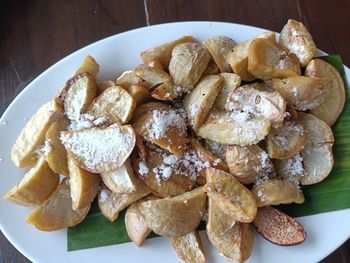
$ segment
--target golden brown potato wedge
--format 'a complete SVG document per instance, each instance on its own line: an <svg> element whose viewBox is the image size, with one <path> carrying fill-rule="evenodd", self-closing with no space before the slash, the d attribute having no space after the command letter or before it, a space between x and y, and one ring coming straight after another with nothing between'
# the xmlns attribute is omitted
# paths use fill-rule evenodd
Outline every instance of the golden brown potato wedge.
<svg viewBox="0 0 350 263"><path fill-rule="evenodd" d="M289 121L283 124L282 128L278 130L272 128L266 139L266 149L268 154L271 158L278 159L286 159L291 157L297 154L304 146L306 142L307 138L307 134L304 130L303 126L299 122Z"/></svg>
<svg viewBox="0 0 350 263"><path fill-rule="evenodd" d="M220 69L219 68L213 60L210 60L205 70L202 75L202 77L204 76L217 74L220 73Z"/></svg>
<svg viewBox="0 0 350 263"><path fill-rule="evenodd" d="M158 235L172 237L177 237L185 235L195 230L199 224L206 207L206 196L201 186L191 191L175 197L147 201L141 203L141 211L149 227Z"/></svg>
<svg viewBox="0 0 350 263"><path fill-rule="evenodd" d="M217 110L225 110L225 106L229 96L234 90L240 86L241 82L241 78L237 74L231 73L221 73L220 75L223 79L222 87L221 88L218 93L214 103L213 108Z"/></svg>
<svg viewBox="0 0 350 263"><path fill-rule="evenodd" d="M297 186L300 184L302 178L305 174L305 173L303 165L303 159L300 153L299 153L294 156L290 158L286 159L277 159L273 160L273 163L276 170L277 175L284 179L288 180L288 181Z"/></svg>
<svg viewBox="0 0 350 263"><path fill-rule="evenodd" d="M277 245L286 246L290 246L299 244L303 242L306 238L306 233L302 225L293 218L283 213L277 209L271 206L266 206L258 209L257 215L253 223L255 228L259 234L267 240Z"/></svg>
<svg viewBox="0 0 350 263"><path fill-rule="evenodd" d="M142 86L138 85L130 85L127 90L136 103L136 106L139 106L147 102L150 98L150 93L147 89Z"/></svg>
<svg viewBox="0 0 350 263"><path fill-rule="evenodd" d="M172 82L171 78L169 74L163 70L156 68L144 65L140 65L133 70L133 71L136 75L150 84L149 89L151 89L162 84L170 85L172 89Z"/></svg>
<svg viewBox="0 0 350 263"><path fill-rule="evenodd" d="M75 75L78 75L82 73L88 73L95 78L99 72L100 65L99 67L99 65L93 57L89 55L87 55L78 69L75 73Z"/></svg>
<svg viewBox="0 0 350 263"><path fill-rule="evenodd" d="M254 186L251 190L257 201L258 208L269 205L274 205L294 203L300 204L305 201L304 196L301 190L296 187L295 185L288 181L275 178L264 181L259 184Z"/></svg>
<svg viewBox="0 0 350 263"><path fill-rule="evenodd" d="M183 106L186 112L189 119L190 123L195 131L197 131L205 121L213 105L219 91L221 87L222 79L219 75L208 75L201 79L191 92L186 95L183 101Z"/></svg>
<svg viewBox="0 0 350 263"><path fill-rule="evenodd" d="M87 110L86 113L92 116L96 119L101 118L105 118L107 119L106 123L111 124L118 122L126 123L131 119L132 114L136 107L136 102L130 94L120 86L114 86L107 89L99 96L93 101Z"/></svg>
<svg viewBox="0 0 350 263"><path fill-rule="evenodd" d="M77 210L72 210L72 202L70 194L69 180L65 178L60 184L56 190L44 203L39 206L30 214L26 218L26 222L33 225L37 228L44 231L53 231L65 228L74 226L80 223L85 217L89 213L90 206Z"/></svg>
<svg viewBox="0 0 350 263"><path fill-rule="evenodd" d="M275 41L271 41L270 39L259 38L252 41L249 48L248 61L248 72L256 78L266 80L274 78L284 78L301 74L300 68L299 61L295 54L291 53L285 48L280 45Z"/></svg>
<svg viewBox="0 0 350 263"><path fill-rule="evenodd" d="M313 109L325 101L326 98L331 89L331 83L330 79L324 78L309 77L299 76L295 76L282 79L272 79L272 88L276 91L280 92L281 94L286 100L289 106L298 110L303 111L310 109Z"/></svg>
<svg viewBox="0 0 350 263"><path fill-rule="evenodd" d="M118 217L120 212L127 207L137 201L151 193L151 192L148 188L142 181L138 181L137 190L133 193L129 193L121 194L115 193L103 185L101 190L98 195L98 203L101 213L111 222L115 221Z"/></svg>
<svg viewBox="0 0 350 263"><path fill-rule="evenodd" d="M327 123L329 126L333 125L341 113L345 104L346 96L345 92L344 83L337 69L330 64L321 59L313 59L307 66L305 70L305 76L323 78L327 78L331 80L331 88L324 102L312 110L311 113Z"/></svg>
<svg viewBox="0 0 350 263"><path fill-rule="evenodd" d="M23 206L39 205L45 201L55 190L59 183L59 176L52 171L46 162L43 155L37 162L35 166L28 171L24 176L20 183L15 186L8 192L4 195L4 199Z"/></svg>
<svg viewBox="0 0 350 263"><path fill-rule="evenodd" d="M162 63L159 59L155 58L151 58L151 59L144 62L145 65L154 68L165 71L164 67L163 67ZM170 58L169 56L169 60L170 62Z"/></svg>
<svg viewBox="0 0 350 263"><path fill-rule="evenodd" d="M283 28L280 35L279 42L281 45L288 49L297 56L299 60L302 67L306 66L316 54L317 50L316 46L313 40L311 35L305 26L300 22L296 21L290 18L287 23Z"/></svg>
<svg viewBox="0 0 350 263"><path fill-rule="evenodd" d="M98 83L97 84L97 96L101 95L105 90L111 87L117 86L116 85L116 83L114 81L110 80L104 80L106 81L102 81Z"/></svg>
<svg viewBox="0 0 350 263"><path fill-rule="evenodd" d="M183 236L177 237L172 237L171 240L173 247L175 250L177 254L184 262L189 263L205 263L205 257L202 246L198 231L193 231Z"/></svg>
<svg viewBox="0 0 350 263"><path fill-rule="evenodd" d="M206 47L216 63L222 72L232 72L231 66L227 63L226 59L227 55L232 49L236 44L231 38L224 36L214 36L214 37L207 39L203 42L204 46Z"/></svg>
<svg viewBox="0 0 350 263"><path fill-rule="evenodd" d="M263 118L259 118L252 116L248 113L242 112L235 112L211 111L208 116L207 120L199 130L197 134L201 137L222 144L229 144L248 145L255 144L264 139L269 132L270 128L270 121Z"/></svg>
<svg viewBox="0 0 350 263"><path fill-rule="evenodd" d="M229 168L230 173L240 182L243 184L248 184L253 183L259 178L263 178L270 175L270 174L274 173L274 168L272 163L269 157L266 152L257 145L240 146L238 145L228 145L226 153L226 162Z"/></svg>
<svg viewBox="0 0 350 263"><path fill-rule="evenodd" d="M149 112L137 119L133 126L136 133L142 136L144 140L146 140L181 157L183 156L187 148L188 139L187 138L187 130L186 123L184 119L176 109L173 108L168 110L164 109L157 109Z"/></svg>
<svg viewBox="0 0 350 263"><path fill-rule="evenodd" d="M251 43L254 39L261 38L265 38L269 39L273 41L276 41L276 37L274 32L266 32L259 35L254 38L241 43L235 46L227 55L226 59L228 63L231 67L234 73L238 74L241 78L242 80L247 81L253 80L255 78L248 72L247 68L248 64L248 57L249 47Z"/></svg>
<svg viewBox="0 0 350 263"><path fill-rule="evenodd" d="M249 224L242 223L238 222L233 223L233 224L226 221L228 219L225 210L221 207L219 202L216 202L209 197L208 220L206 228L208 237L212 245L218 250L221 255L230 260L234 262L242 262L246 261L249 257L253 248L254 239L254 235L252 230ZM221 227L225 224L224 228ZM228 225L232 225L227 228Z"/></svg>
<svg viewBox="0 0 350 263"><path fill-rule="evenodd" d="M135 113L134 111L133 117L131 121L132 124L142 116L146 114L155 110L169 110L173 108L169 105L161 102L149 102L147 103L142 105L136 108Z"/></svg>
<svg viewBox="0 0 350 263"><path fill-rule="evenodd" d="M133 70L129 70L124 72L118 77L116 81L116 85L120 86L125 89L128 89L129 86L134 85L139 85L145 87L145 88L150 89L152 84L150 83L149 83L140 77L136 75L134 71Z"/></svg>
<svg viewBox="0 0 350 263"><path fill-rule="evenodd" d="M98 173L112 171L122 166L122 165L129 156L134 148L136 139L134 131L130 125L121 125L117 123L108 127L104 128L95 127L79 131L67 131L61 132L61 141L67 150L69 152L73 154L75 162L81 167L86 170L93 173Z"/></svg>
<svg viewBox="0 0 350 263"><path fill-rule="evenodd" d="M67 155L67 160L70 180L69 181L71 191L72 205L73 210L78 210L82 208L89 207L96 196L100 186L100 179L98 174L94 174L87 171L79 167L74 161L73 156L70 154Z"/></svg>
<svg viewBox="0 0 350 263"><path fill-rule="evenodd" d="M189 42L193 42L195 41L193 37L194 36L184 36L164 44L154 47L142 52L140 55L142 59L145 63L153 59L157 59L162 63L163 67L167 69L171 59L171 55L174 48L176 46L179 44Z"/></svg>
<svg viewBox="0 0 350 263"><path fill-rule="evenodd" d="M127 159L121 167L116 169L116 170L109 172L105 172L100 174L103 181L106 186L111 190L116 193L132 193L136 191L138 180L135 176L133 169L131 165L130 159Z"/></svg>
<svg viewBox="0 0 350 263"><path fill-rule="evenodd" d="M209 198L222 202L226 209L227 213L231 213L235 218L238 221L246 223L252 222L255 217L257 209L256 201L252 193L230 174L223 171L212 168L208 168L206 171L206 175L207 183L203 189L208 193Z"/></svg>
<svg viewBox="0 0 350 263"><path fill-rule="evenodd" d="M11 152L11 158L14 164L18 167L24 167L36 164L37 155L36 150L37 152L38 147L44 143L46 133L52 123L59 118L62 112L62 108L57 104L55 100L46 103L38 109L38 111L33 115L29 121L22 130L16 140Z"/></svg>
<svg viewBox="0 0 350 263"><path fill-rule="evenodd" d="M175 85L181 88L182 91L185 92L192 90L201 77L207 66L210 59L210 54L203 45L196 43L184 43L178 45L173 49L171 58L169 66L169 72L174 81Z"/></svg>
<svg viewBox="0 0 350 263"><path fill-rule="evenodd" d="M60 140L60 132L66 130L67 130L68 120L63 117L58 119L58 120L51 124L50 128L46 131L46 140L49 144L51 149L46 154L46 160L51 169L56 173L66 176L70 176L69 175L67 164L67 152Z"/></svg>

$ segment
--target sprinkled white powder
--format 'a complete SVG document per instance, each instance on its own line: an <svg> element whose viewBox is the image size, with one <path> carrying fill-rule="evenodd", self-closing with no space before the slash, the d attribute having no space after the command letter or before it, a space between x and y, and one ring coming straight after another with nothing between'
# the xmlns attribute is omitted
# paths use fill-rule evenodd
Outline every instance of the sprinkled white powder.
<svg viewBox="0 0 350 263"><path fill-rule="evenodd" d="M99 201L102 202L102 203L107 201L109 197L109 195L108 190L105 189L101 190L101 191L99 195Z"/></svg>
<svg viewBox="0 0 350 263"><path fill-rule="evenodd" d="M138 171L141 176L142 176L146 175L149 171L149 167L148 169L146 162L145 164L145 161L141 161L139 164L139 171Z"/></svg>
<svg viewBox="0 0 350 263"><path fill-rule="evenodd" d="M266 201L266 196L263 190L259 190L257 193L258 198L263 202Z"/></svg>
<svg viewBox="0 0 350 263"><path fill-rule="evenodd" d="M91 128L91 127L100 125L106 122L108 119L107 117L103 117L96 119L95 120L94 116L87 114L81 114L77 120L72 120L69 126L68 125L68 130L73 131L79 131L79 130Z"/></svg>
<svg viewBox="0 0 350 263"><path fill-rule="evenodd" d="M257 179L254 185L256 186L259 185L264 182L269 180L269 176L267 175L265 175L265 176L257 178Z"/></svg>
<svg viewBox="0 0 350 263"><path fill-rule="evenodd" d="M288 136L289 137L297 135L301 135L302 136L304 132L304 128L303 127L300 123L295 123L297 122L289 121L291 122L286 122L278 132L273 138L274 141L279 145L288 148L289 144Z"/></svg>
<svg viewBox="0 0 350 263"><path fill-rule="evenodd" d="M303 163L302 164L303 159L301 155L299 154L298 154L293 157L287 160L287 161L284 167L283 168L284 171L287 176L287 180L296 186L299 186L301 177L304 176L304 172Z"/></svg>
<svg viewBox="0 0 350 263"><path fill-rule="evenodd" d="M44 145L40 146L35 152L39 155L46 155L52 151L52 147L50 142L49 140L45 140Z"/></svg>
<svg viewBox="0 0 350 263"><path fill-rule="evenodd" d="M169 165L173 164L178 161L178 157L175 155L168 155L170 156L166 156L163 161L164 163Z"/></svg>

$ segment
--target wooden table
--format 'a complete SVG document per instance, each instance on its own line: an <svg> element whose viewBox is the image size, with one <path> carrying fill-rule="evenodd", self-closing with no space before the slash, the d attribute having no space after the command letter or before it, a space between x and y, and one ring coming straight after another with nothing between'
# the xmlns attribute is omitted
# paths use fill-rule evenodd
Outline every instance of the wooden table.
<svg viewBox="0 0 350 263"><path fill-rule="evenodd" d="M289 17L301 21L308 27L318 47L331 54L340 54L346 64L350 66L350 57L348 21L350 12L350 1L346 0L224 0L166 0L52 0L48 1L32 0L19 1L1 0L0 19L0 114L2 114L8 105L23 88L43 71L57 61L74 51L91 43L108 36L131 29L165 22L197 20L225 21L253 25L279 32ZM0 232L0 262L5 263L13 262L20 263L30 262L16 250ZM350 262L350 239L344 245L321 262L325 263L336 262L342 263Z"/></svg>

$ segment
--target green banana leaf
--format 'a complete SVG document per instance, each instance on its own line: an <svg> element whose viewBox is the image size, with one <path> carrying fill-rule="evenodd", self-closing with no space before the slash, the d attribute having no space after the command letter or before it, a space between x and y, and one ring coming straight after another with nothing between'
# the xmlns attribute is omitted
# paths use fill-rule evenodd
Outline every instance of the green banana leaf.
<svg viewBox="0 0 350 263"><path fill-rule="evenodd" d="M290 215L297 217L350 208L350 104L349 91L346 87L347 98L344 110L337 122L332 128L335 136L334 152L335 164L331 174L323 181L317 184L309 186L305 186L303 190L306 200L304 204L300 205L287 205L279 207ZM67 247L69 251L129 242L130 241L126 231L124 221L125 211L123 211L115 222L111 223L99 211L98 206L95 201L88 215L83 222L76 226L68 229ZM337 68L346 83L345 73L341 58L337 55L322 57L322 58ZM202 223L198 229L204 229L205 225ZM156 236L153 232L149 237L155 237Z"/></svg>

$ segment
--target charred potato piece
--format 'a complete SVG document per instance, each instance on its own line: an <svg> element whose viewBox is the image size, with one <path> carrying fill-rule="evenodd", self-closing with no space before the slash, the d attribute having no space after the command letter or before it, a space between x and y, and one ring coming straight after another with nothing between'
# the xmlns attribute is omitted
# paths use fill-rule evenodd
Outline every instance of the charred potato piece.
<svg viewBox="0 0 350 263"><path fill-rule="evenodd" d="M199 224L206 207L206 197L205 193L201 187L200 187L175 197L147 201L141 203L141 211L149 227L158 235L172 237L177 237L185 235L195 230Z"/></svg>
<svg viewBox="0 0 350 263"><path fill-rule="evenodd" d="M237 74L229 73L221 73L220 75L223 79L223 83L221 88L218 93L213 106L214 109L223 111L225 110L225 106L230 94L237 88L240 86L241 82L241 78Z"/></svg>
<svg viewBox="0 0 350 263"><path fill-rule="evenodd" d="M235 262L243 262L247 260L252 252L254 240L254 235L250 225L238 222L233 223L231 227L227 228L225 227L223 232L222 225L230 225L230 222L225 222L227 219L226 215L226 211L221 207L220 207L219 203L209 198L208 219L207 225L206 227L208 238L213 246L218 250L220 254L226 258Z"/></svg>
<svg viewBox="0 0 350 263"><path fill-rule="evenodd" d="M159 46L154 47L142 52L140 55L142 59L145 63L153 59L155 59L159 60L162 64L164 68L168 68L169 63L170 63L172 52L175 46L182 43L190 42L194 42L196 40L191 36L184 36L167 43L165 43Z"/></svg>
<svg viewBox="0 0 350 263"><path fill-rule="evenodd" d="M200 44L196 43L185 43L177 45L173 50L169 66L169 72L174 81L175 85L181 88L182 91L185 92L192 90L201 77L207 66L210 59L210 55L206 48Z"/></svg>
<svg viewBox="0 0 350 263"><path fill-rule="evenodd" d="M213 58L215 62L218 66L221 72L232 72L232 70L229 64L227 63L226 58L227 55L230 51L236 44L231 38L224 36L216 36L211 38L204 40L203 43L205 47L206 47Z"/></svg>
<svg viewBox="0 0 350 263"><path fill-rule="evenodd" d="M305 70L305 76L323 78L327 78L331 80L331 88L324 102L312 110L311 109L311 113L327 123L329 126L333 125L341 113L345 104L346 96L345 92L344 83L341 76L337 69L330 64L326 62L321 59L313 59L307 66Z"/></svg>
<svg viewBox="0 0 350 263"><path fill-rule="evenodd" d="M67 130L68 120L65 118L59 118L58 120L51 124L50 128L46 131L46 140L49 144L50 150L46 154L46 160L51 169L57 174L61 174L65 176L69 175L67 164L67 152L60 140L60 132L66 130Z"/></svg>
<svg viewBox="0 0 350 263"><path fill-rule="evenodd" d="M36 152L38 147L44 143L46 133L52 123L61 115L62 109L56 102L55 99L51 101L46 103L41 107L38 110L31 118L22 130L16 140L11 152L11 158L14 164L18 167L24 167L36 164L37 154Z"/></svg>
<svg viewBox="0 0 350 263"><path fill-rule="evenodd" d="M262 182L258 185L254 186L251 191L256 198L258 207L261 207L269 205L274 205L294 203L301 204L305 201L302 191L290 182L286 180L277 179L277 178L275 179L270 179L266 181Z"/></svg>
<svg viewBox="0 0 350 263"><path fill-rule="evenodd" d="M236 145L228 145L226 153L226 162L229 168L230 173L240 182L243 184L248 184L253 183L259 178L263 178L274 172L274 167L266 152L257 145L242 146Z"/></svg>
<svg viewBox="0 0 350 263"><path fill-rule="evenodd" d="M98 83L97 84L97 96L101 95L105 90L111 87L112 87L116 86L115 82L111 80L104 80L106 81L102 81Z"/></svg>
<svg viewBox="0 0 350 263"><path fill-rule="evenodd" d="M194 88L191 92L186 95L183 101L183 106L186 112L189 119L190 123L195 131L199 129L206 119L215 101L217 95L221 87L222 79L220 76L214 75L208 75L200 80L200 81Z"/></svg>
<svg viewBox="0 0 350 263"><path fill-rule="evenodd" d="M136 103L136 106L139 106L143 104L149 100L151 96L150 97L150 92L145 88L143 86L137 85L130 85L127 90Z"/></svg>
<svg viewBox="0 0 350 263"><path fill-rule="evenodd" d="M255 144L264 139L269 132L270 128L270 121L263 118L259 118L252 116L248 113L242 112L230 113L232 112L215 111L211 111L208 116L207 120L199 130L197 134L201 137L222 144L229 144L248 145Z"/></svg>
<svg viewBox="0 0 350 263"><path fill-rule="evenodd" d="M120 86L125 89L127 89L132 85L139 85L144 87L148 89L151 89L152 85L153 84L149 83L137 75L136 74L133 70L129 70L124 72L118 77L116 81L116 85Z"/></svg>
<svg viewBox="0 0 350 263"><path fill-rule="evenodd" d="M235 218L238 221L246 223L252 222L255 217L257 209L256 201L252 193L230 174L223 171L212 168L208 168L206 171L206 175L207 183L204 189L208 194L209 198L220 201L225 204L226 209L224 210L228 213L231 213Z"/></svg>
<svg viewBox="0 0 350 263"><path fill-rule="evenodd" d="M331 89L331 81L326 78L315 78L300 76L296 76L283 79L272 79L272 88L277 91L280 92L290 106L300 111L304 111L309 109L313 109L325 101L326 98Z"/></svg>
<svg viewBox="0 0 350 263"><path fill-rule="evenodd" d="M277 245L286 246L290 246L299 244L305 241L307 235L302 225L293 218L283 213L277 209L271 206L267 206L258 209L257 215L253 223L255 228L259 234L267 240Z"/></svg>
<svg viewBox="0 0 350 263"><path fill-rule="evenodd" d="M272 129L266 139L266 146L267 152L271 158L278 159L286 159L291 157L297 154L303 148L305 144L307 139L307 135L303 127L300 123L294 122L285 122L281 129L277 130L276 129Z"/></svg>
<svg viewBox="0 0 350 263"><path fill-rule="evenodd" d="M112 171L122 166L122 165L129 156L134 148L136 139L134 131L130 125L121 125L117 123L108 127L104 128L95 127L78 131L67 131L61 132L61 141L68 152L72 153L75 161L80 167L90 172L95 173L107 172Z"/></svg>
<svg viewBox="0 0 350 263"><path fill-rule="evenodd" d="M67 156L69 175L70 180L69 181L71 191L72 205L73 210L78 210L82 208L89 207L91 203L95 198L99 189L100 183L99 175L91 173L81 168L75 163L70 153Z"/></svg>
<svg viewBox="0 0 350 263"><path fill-rule="evenodd" d="M103 181L106 186L111 190L116 193L132 193L136 191L138 180L135 176L133 169L131 165L130 159L127 159L121 167L116 169L116 170L109 172L105 172L100 174Z"/></svg>
<svg viewBox="0 0 350 263"><path fill-rule="evenodd" d="M283 28L280 35L279 42L281 45L288 49L295 54L298 58L302 67L306 66L316 54L317 50L316 46L313 40L311 35L305 26L300 22L296 21L290 18L287 23Z"/></svg>
<svg viewBox="0 0 350 263"><path fill-rule="evenodd" d="M198 231L193 231L183 236L177 237L172 237L171 240L173 247L175 250L177 254L184 262L189 263L205 263L205 257L202 246Z"/></svg>
<svg viewBox="0 0 350 263"><path fill-rule="evenodd" d="M248 71L247 69L248 65L248 57L249 47L251 43L254 39L261 38L265 38L269 39L273 41L276 41L276 37L274 32L266 32L264 33L259 35L254 38L241 43L235 46L227 55L226 59L228 63L232 69L232 71L240 76L242 80L247 81L253 80L254 78Z"/></svg>
<svg viewBox="0 0 350 263"><path fill-rule="evenodd" d="M290 158L286 159L277 159L273 160L273 163L277 173L277 175L284 179L285 179L298 186L305 173L302 162L303 160L302 156L299 153L294 156Z"/></svg>
<svg viewBox="0 0 350 263"><path fill-rule="evenodd" d="M26 173L20 183L15 186L8 192L4 195L4 199L23 206L40 205L54 192L57 187L59 183L59 176L52 171L46 162L44 155L38 160L37 164Z"/></svg>
<svg viewBox="0 0 350 263"><path fill-rule="evenodd" d="M100 67L96 61L92 56L88 55L89 56L86 56L82 63L76 72L75 75L78 75L82 73L88 73L95 78L96 78L98 73L99 73L99 69Z"/></svg>
<svg viewBox="0 0 350 263"><path fill-rule="evenodd" d="M65 228L74 226L78 224L85 218L89 211L90 206L81 209L75 210L72 209L72 202L70 193L69 180L65 178L60 184L56 190L44 203L39 206L30 214L26 218L26 222L33 225L37 228L43 231L53 231Z"/></svg>
<svg viewBox="0 0 350 263"><path fill-rule="evenodd" d="M136 108L135 113L134 111L133 117L131 121L131 123L133 123L141 117L149 112L151 112L155 110L169 110L173 108L169 105L161 102L149 102L147 103L142 105Z"/></svg>
<svg viewBox="0 0 350 263"><path fill-rule="evenodd" d="M276 42L268 39L259 38L252 41L249 48L248 61L248 72L256 78L266 80L274 78L284 78L301 74L300 68L299 61L295 54L291 53L286 49L280 45Z"/></svg>
<svg viewBox="0 0 350 263"><path fill-rule="evenodd" d="M114 86L107 89L99 96L94 100L88 109L86 113L92 116L96 119L102 118L106 118L108 119L107 123L112 124L118 122L126 123L131 119L132 114L136 107L136 103L132 96L125 90L119 86Z"/></svg>

